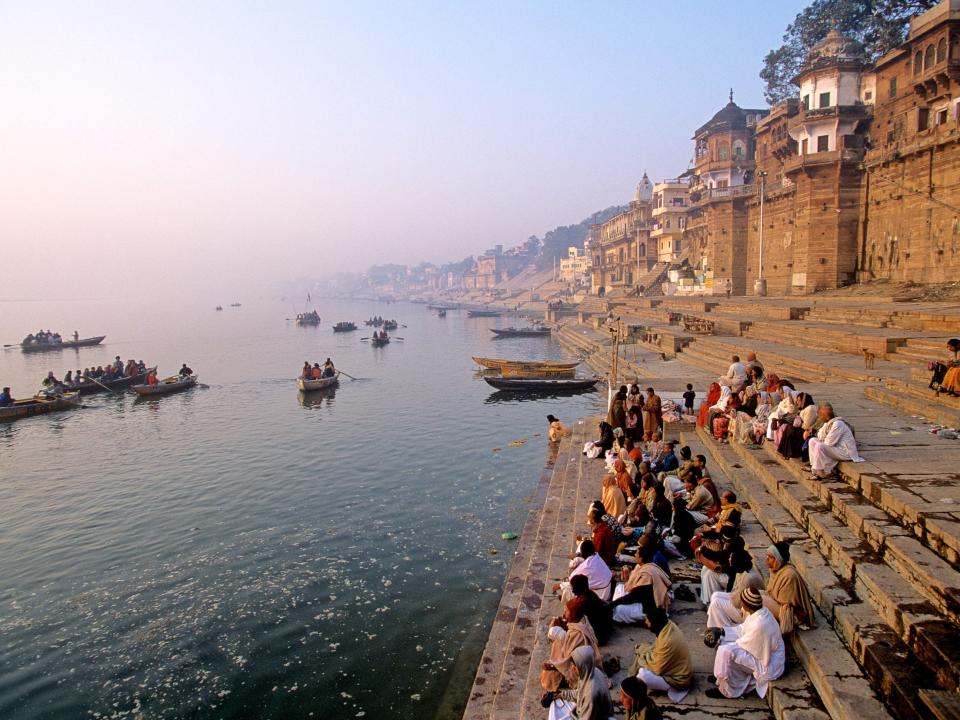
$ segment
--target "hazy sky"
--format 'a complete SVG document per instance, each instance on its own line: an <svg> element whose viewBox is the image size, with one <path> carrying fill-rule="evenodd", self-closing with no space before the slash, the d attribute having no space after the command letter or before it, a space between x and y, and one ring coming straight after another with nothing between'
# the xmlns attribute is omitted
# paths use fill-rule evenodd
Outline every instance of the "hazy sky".
<svg viewBox="0 0 960 720"><path fill-rule="evenodd" d="M296 276L362 269L374 262L454 261L498 243L508 246L627 199L644 168L653 179L679 174L690 162L692 132L726 102L730 86L740 106L763 107L760 63L804 1L770 2L389 2L0 2L0 239L4 270L0 298L129 295L134 292L239 293Z"/></svg>

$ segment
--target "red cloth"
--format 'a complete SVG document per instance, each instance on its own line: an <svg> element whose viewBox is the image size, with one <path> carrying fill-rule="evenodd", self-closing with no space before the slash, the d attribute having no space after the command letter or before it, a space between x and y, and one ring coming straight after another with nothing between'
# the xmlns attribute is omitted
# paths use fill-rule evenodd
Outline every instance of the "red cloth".
<svg viewBox="0 0 960 720"><path fill-rule="evenodd" d="M721 393L721 386L717 383L712 383L709 388L707 397L705 401L701 403L698 416L698 426L705 428L709 409L719 401Z"/></svg>
<svg viewBox="0 0 960 720"><path fill-rule="evenodd" d="M601 521L594 526L591 539L598 555L605 561L608 566L612 565L616 552L617 543L612 531L606 522Z"/></svg>

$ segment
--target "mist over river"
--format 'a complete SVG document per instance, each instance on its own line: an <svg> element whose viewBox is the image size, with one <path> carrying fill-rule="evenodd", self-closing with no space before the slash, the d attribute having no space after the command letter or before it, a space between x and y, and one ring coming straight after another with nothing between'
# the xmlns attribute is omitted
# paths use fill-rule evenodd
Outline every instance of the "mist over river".
<svg viewBox="0 0 960 720"><path fill-rule="evenodd" d="M44 375L135 357L171 375L186 361L208 387L146 401L127 394L89 396L81 409L0 424L0 717L10 720L58 718L459 718L497 602L513 544L499 539L502 531L520 531L546 453L546 413L571 421L601 408L602 393L532 401L511 400L474 377L473 355L558 359L566 356L551 338L494 340L488 328L523 322L513 318L471 318L455 310L440 319L423 305L321 300L313 303L323 319L319 328L299 328L291 320L296 310L289 301L247 299L236 309L224 298L222 312L180 300L139 305L101 301L0 303L0 340L12 344L40 328L84 336L107 334L103 347L25 355L17 347L0 352L0 380L18 398L32 395ZM342 378L338 388L312 397L298 393L294 380L305 360L322 363L327 356L358 381ZM397 318L401 340L375 350L361 321L374 314ZM359 331L334 335L330 327L339 320L354 320Z"/></svg>

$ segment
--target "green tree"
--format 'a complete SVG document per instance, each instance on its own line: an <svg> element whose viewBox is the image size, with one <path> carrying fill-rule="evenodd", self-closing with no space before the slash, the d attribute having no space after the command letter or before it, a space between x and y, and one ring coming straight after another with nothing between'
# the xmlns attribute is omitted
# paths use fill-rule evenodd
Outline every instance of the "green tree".
<svg viewBox="0 0 960 720"><path fill-rule="evenodd" d="M859 42L863 48L863 60L872 61L901 44L905 38L909 19L937 4L937 0L816 0L798 14L786 29L781 46L772 50L765 56L760 76L765 84L765 98L772 105L797 95L792 80L801 70L810 50L834 27L842 34Z"/></svg>

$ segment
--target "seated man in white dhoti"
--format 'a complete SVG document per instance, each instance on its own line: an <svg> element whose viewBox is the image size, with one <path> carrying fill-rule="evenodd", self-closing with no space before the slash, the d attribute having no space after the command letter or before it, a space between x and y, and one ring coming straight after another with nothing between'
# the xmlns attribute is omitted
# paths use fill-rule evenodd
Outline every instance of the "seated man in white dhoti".
<svg viewBox="0 0 960 720"><path fill-rule="evenodd" d="M859 456L855 437L852 428L841 418L836 416L831 404L822 404L818 410L818 417L824 423L814 438L811 431L807 431L810 466L813 473L812 479L824 479L830 476L836 469L838 462L843 461L864 462L863 458Z"/></svg>
<svg viewBox="0 0 960 720"><path fill-rule="evenodd" d="M647 626L656 637L656 641L650 646L638 645L633 665L629 671L645 684L650 692L666 692L672 702L680 702L685 698L693 684L693 667L690 650L681 631L675 623L667 618L666 613L662 609L654 607L649 610L645 622Z"/></svg>
<svg viewBox="0 0 960 720"><path fill-rule="evenodd" d="M638 564L632 570L623 585L618 585L611 604L613 608L613 621L619 623L631 623L644 621L646 611L655 606L667 611L669 607L672 580L654 560L658 548L654 536L644 536L640 541L637 557Z"/></svg>
<svg viewBox="0 0 960 720"><path fill-rule="evenodd" d="M763 607L763 600L759 592L750 588L742 594L744 618L743 623L723 628L714 663L714 677L717 687L708 689L705 694L711 698L739 698L754 689L761 698L765 696L770 682L783 675L785 664L785 647L777 620L770 611Z"/></svg>

